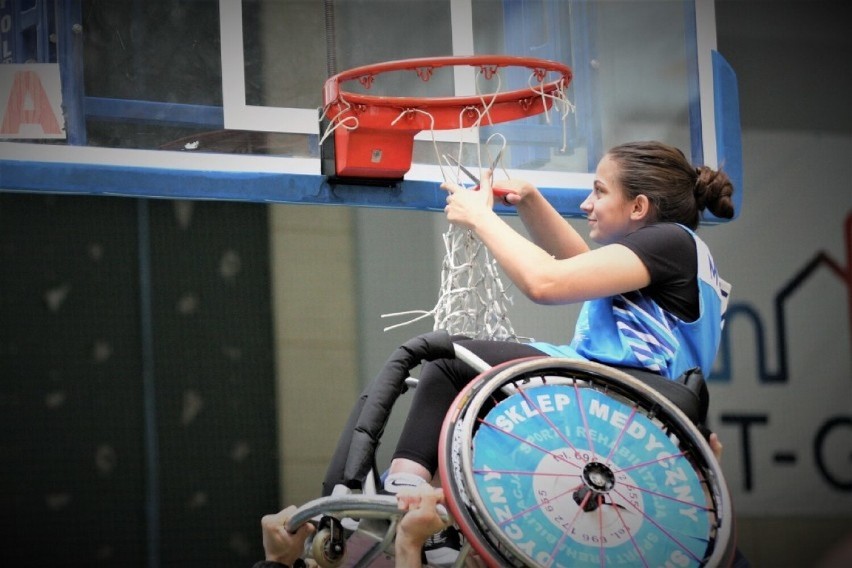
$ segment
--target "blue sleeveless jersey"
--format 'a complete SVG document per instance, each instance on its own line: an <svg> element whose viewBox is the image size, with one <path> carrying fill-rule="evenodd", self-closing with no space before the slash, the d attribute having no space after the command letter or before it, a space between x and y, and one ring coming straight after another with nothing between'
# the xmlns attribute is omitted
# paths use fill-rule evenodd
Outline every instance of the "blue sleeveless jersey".
<svg viewBox="0 0 852 568"><path fill-rule="evenodd" d="M700 313L696 321L686 322L659 307L652 299L637 291L585 302L578 318L573 339L570 345L556 345L539 342L531 344L550 356L584 359L612 365L642 368L670 378L676 378L689 368L700 367L705 377L709 377L719 345L730 288L729 284L720 278L708 247L695 233L684 227L693 237L697 252Z"/></svg>

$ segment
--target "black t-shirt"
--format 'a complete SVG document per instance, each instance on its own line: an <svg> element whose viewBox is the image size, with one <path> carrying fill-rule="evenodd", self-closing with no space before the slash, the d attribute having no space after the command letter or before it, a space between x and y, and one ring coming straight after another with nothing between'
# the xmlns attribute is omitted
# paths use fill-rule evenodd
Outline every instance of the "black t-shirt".
<svg viewBox="0 0 852 568"><path fill-rule="evenodd" d="M697 254L694 239L683 227L673 223L656 223L639 229L616 241L634 252L648 269L651 279L650 285L640 291L654 300L660 307L685 321L694 321L700 316L700 308L697 278Z"/></svg>

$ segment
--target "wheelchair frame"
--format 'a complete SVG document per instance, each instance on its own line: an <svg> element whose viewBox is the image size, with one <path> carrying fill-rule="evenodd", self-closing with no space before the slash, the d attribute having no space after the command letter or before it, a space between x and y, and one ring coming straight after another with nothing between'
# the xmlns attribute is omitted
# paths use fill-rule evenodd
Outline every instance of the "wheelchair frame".
<svg viewBox="0 0 852 568"><path fill-rule="evenodd" d="M611 565L628 560L634 565L729 566L734 555L733 511L721 468L695 422L706 414L706 392L687 377L682 389L696 394L685 398L666 384L668 398L627 372L591 362L545 357L523 359L492 367L440 331L416 337L399 348L386 363L384 372L366 389L353 410L323 484L324 496L301 506L286 527L292 531L319 518L316 535L307 546L307 555L325 568L375 566L393 566L393 541L400 516L395 497L376 494L379 472L374 455L395 399L415 383L408 375L420 362L454 356L481 372L457 397L445 420L439 450L439 473L451 519L455 520L467 540L455 565L460 567L473 551L489 566L522 566ZM585 398L599 409L602 403L622 410L631 417L616 429L621 440L629 428L644 428L659 436L653 443L665 448L665 455L655 461L627 463L616 455L617 440L607 455L569 440L562 430L589 428L590 414L549 413L530 399L534 395L546 403L550 395L580 408ZM526 471L503 471L508 484L548 477L562 485L526 485L527 496L516 496L513 508L505 498L495 507L493 495L503 496L511 489L482 481L500 478L502 474L482 467L480 453L501 462L503 453L534 455ZM543 448L489 422L493 413L520 405L529 417L543 417L557 435L550 435L552 448ZM675 464L691 484L690 503L664 489ZM668 469L648 491L634 484L655 462ZM653 513L679 507L685 517L672 524L645 512L643 502L659 506ZM539 534L548 547L516 539L523 520L527 527L548 527ZM685 412L670 400L697 399L700 405ZM502 451L509 440L517 442L514 453ZM685 519L699 518L695 528L685 528ZM662 551L655 555L645 551L653 546ZM515 421L522 422L516 410L512 412ZM600 524L599 534L588 528ZM500 450L488 453L490 445Z"/></svg>

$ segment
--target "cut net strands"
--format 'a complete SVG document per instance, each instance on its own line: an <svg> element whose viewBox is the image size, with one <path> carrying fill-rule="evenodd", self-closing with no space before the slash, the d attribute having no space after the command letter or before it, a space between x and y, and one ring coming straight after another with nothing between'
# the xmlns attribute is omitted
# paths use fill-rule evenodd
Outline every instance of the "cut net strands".
<svg viewBox="0 0 852 568"><path fill-rule="evenodd" d="M420 314L411 320L385 328L385 331L413 323L430 316L434 317L433 330L445 330L452 335L461 335L477 339L520 341L508 317L509 308L513 301L502 281L497 263L484 245L471 230L451 224L443 236L445 252L442 264L439 298L432 311L413 311L382 315L386 317ZM494 136L503 139L503 146L499 151L492 167L496 166L505 148L505 138L498 133L491 136L486 143L486 149ZM457 184L461 185L460 166L452 171ZM442 163L441 171L445 181L447 176ZM459 154L461 158L463 147L460 143ZM476 154L481 157L481 151ZM435 143L436 154L438 149Z"/></svg>
<svg viewBox="0 0 852 568"><path fill-rule="evenodd" d="M445 251L441 273L441 285L438 300L433 309L428 311L420 310L383 314L382 317L416 316L407 321L386 327L385 332L432 316L434 320L433 330L443 329L452 335L462 335L477 339L519 341L523 339L516 334L508 316L508 310L513 301L502 281L497 263L483 244L472 231L451 224L443 236ZM562 121L564 151L567 116L575 109L567 97L564 85L551 94L544 91L544 75L536 69L530 76L531 90L544 99L551 99L554 107L561 105L560 117ZM497 73L498 87L492 96L479 94L481 106L465 106L459 110L459 129L463 123L462 116L474 114L477 118L471 128L478 128L482 123L493 124L488 114L500 89L500 77ZM429 118L433 145L443 178L448 179L434 134L435 121L429 112L420 108L403 108L392 124L411 113L422 113ZM330 135L336 127L351 129L358 128L358 120L351 117L331 121L323 139ZM463 146L460 136L457 163L461 162ZM476 151L482 170L480 145L477 136ZM550 124L550 108L544 104L546 119ZM494 136L501 136L505 148L505 138L496 133L486 142L486 148ZM461 173L458 168L454 172L457 183ZM532 84L534 78L538 80L539 88ZM479 93L478 74L476 84Z"/></svg>
<svg viewBox="0 0 852 568"><path fill-rule="evenodd" d="M445 252L442 264L440 292L436 305L429 311L410 311L384 315L381 317L391 317L407 315L418 315L411 320L385 328L385 331L413 323L430 316L434 318L433 330L443 329L452 335L462 335L476 339L515 341L522 340L515 332L508 315L509 308L513 301L502 281L498 264L472 230L451 224L443 236Z"/></svg>
<svg viewBox="0 0 852 568"><path fill-rule="evenodd" d="M441 285L438 301L431 311L420 310L385 314L381 317L394 317L408 315L418 315L408 321L386 327L385 331L410 324L430 316L434 318L433 330L443 329L452 335L462 335L477 339L487 339L520 341L508 317L508 309L513 302L502 281L497 264L486 248L471 230L451 225L443 235L445 251L441 272Z"/></svg>
<svg viewBox="0 0 852 568"><path fill-rule="evenodd" d="M508 317L508 311L513 302L503 284L496 262L482 243L472 231L451 225L444 235L445 255L442 266L440 295L434 310L434 329L446 329L449 333L463 335L478 339L519 340Z"/></svg>
<svg viewBox="0 0 852 568"><path fill-rule="evenodd" d="M443 329L452 335L462 335L477 339L517 341L521 339L515 332L508 316L509 307L513 302L502 280L497 262L472 230L451 224L443 236L445 252L442 264L440 292L436 306L430 311L410 311L384 315L381 317L391 317L407 315L418 315L411 320L385 328L385 331L413 323L430 316L434 317L433 330Z"/></svg>

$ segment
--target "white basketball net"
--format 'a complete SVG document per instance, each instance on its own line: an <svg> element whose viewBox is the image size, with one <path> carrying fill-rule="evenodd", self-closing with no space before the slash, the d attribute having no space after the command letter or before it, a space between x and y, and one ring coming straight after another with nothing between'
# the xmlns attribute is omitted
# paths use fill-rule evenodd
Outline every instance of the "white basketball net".
<svg viewBox="0 0 852 568"><path fill-rule="evenodd" d="M440 290L438 300L434 308L428 311L419 310L385 314L381 317L391 317L415 315L413 319L385 328L385 331L413 323L430 316L434 318L433 330L443 329L452 335L462 335L478 339L519 340L508 317L508 307L512 305L513 301L502 281L497 264L486 248L471 230L451 225L443 235L445 254L442 264Z"/></svg>
<svg viewBox="0 0 852 568"><path fill-rule="evenodd" d="M434 329L445 329L451 334L459 334L478 339L519 340L508 317L508 309L513 303L501 279L496 262L482 243L472 231L451 225L443 235L445 253L441 273L441 287L438 301L434 309Z"/></svg>
<svg viewBox="0 0 852 568"><path fill-rule="evenodd" d="M513 301L502 281L497 263L487 249L472 231L451 224L443 236L445 251L441 273L441 285L438 300L434 308L428 311L419 310L385 314L381 317L415 316L407 321L387 327L385 331L413 323L430 316L434 317L434 330L442 329L453 335L462 335L477 339L519 341L523 340L515 332L508 316L508 309ZM561 119L563 123L563 145L565 140L565 124L568 114L574 110L563 89L558 89L555 95L540 94L554 99L553 108L561 108ZM483 110L476 108L464 108L461 112L476 111L479 117L474 126L478 126L488 115L490 104L483 96ZM433 132L433 144L445 181L447 176ZM419 108L401 112L400 117L409 112L425 112ZM457 182L461 176L461 170L455 168L454 175ZM459 143L458 162L462 154L462 143ZM550 109L544 112L550 122ZM477 154L481 159L480 148L477 142Z"/></svg>

